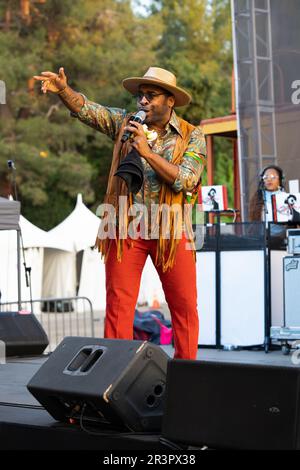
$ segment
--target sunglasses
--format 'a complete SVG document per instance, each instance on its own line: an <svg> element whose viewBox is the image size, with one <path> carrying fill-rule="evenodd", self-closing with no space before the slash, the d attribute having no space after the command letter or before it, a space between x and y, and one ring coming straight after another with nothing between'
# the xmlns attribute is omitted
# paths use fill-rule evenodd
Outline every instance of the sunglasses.
<svg viewBox="0 0 300 470"><path fill-rule="evenodd" d="M146 93L140 92L134 95L134 96L137 101L141 101L143 98L144 97L146 98L148 102L150 102L155 98L158 96L163 95L168 96L168 93L164 92L164 93L144 92Z"/></svg>
<svg viewBox="0 0 300 470"><path fill-rule="evenodd" d="M279 179L279 176L275 175L265 175L261 178L264 180L269 180L267 179L272 180Z"/></svg>

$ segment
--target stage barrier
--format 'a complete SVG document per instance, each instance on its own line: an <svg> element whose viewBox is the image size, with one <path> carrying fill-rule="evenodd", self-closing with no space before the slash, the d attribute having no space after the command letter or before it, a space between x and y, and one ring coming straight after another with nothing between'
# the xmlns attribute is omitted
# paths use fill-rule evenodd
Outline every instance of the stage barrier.
<svg viewBox="0 0 300 470"><path fill-rule="evenodd" d="M98 319L95 319L91 301L86 297L67 297L63 298L49 298L35 299L31 301L21 301L21 313L40 311L35 315L47 334L49 341L49 345L45 352L46 353L52 352L62 340L67 336L84 336L91 337L100 336L100 327L95 332L95 323ZM18 301L0 304L0 312L14 312L19 311Z"/></svg>

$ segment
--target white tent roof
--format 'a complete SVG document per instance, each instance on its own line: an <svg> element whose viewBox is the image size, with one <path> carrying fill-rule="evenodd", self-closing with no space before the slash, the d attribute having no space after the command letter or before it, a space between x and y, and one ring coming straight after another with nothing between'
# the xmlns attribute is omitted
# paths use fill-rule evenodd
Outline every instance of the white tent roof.
<svg viewBox="0 0 300 470"><path fill-rule="evenodd" d="M24 248L53 248L68 251L69 243L65 240L52 233L44 231L33 224L21 215L19 224L20 226L23 240Z"/></svg>
<svg viewBox="0 0 300 470"><path fill-rule="evenodd" d="M46 232L33 224L20 214L20 201L14 201L12 196L10 195L8 199L0 197L0 228L3 230L9 230L13 229L17 230L20 226L24 247L25 248L52 248L67 251L72 251L72 249L69 250L69 242L55 233ZM15 217L18 211L17 219L16 221L11 217ZM15 238L14 234L10 232L9 236Z"/></svg>
<svg viewBox="0 0 300 470"><path fill-rule="evenodd" d="M98 217L84 205L81 194L78 194L76 206L69 216L53 229L48 232L49 234L54 235L65 242L68 248L65 248L69 251L75 251L77 252L89 247L94 246L100 222Z"/></svg>

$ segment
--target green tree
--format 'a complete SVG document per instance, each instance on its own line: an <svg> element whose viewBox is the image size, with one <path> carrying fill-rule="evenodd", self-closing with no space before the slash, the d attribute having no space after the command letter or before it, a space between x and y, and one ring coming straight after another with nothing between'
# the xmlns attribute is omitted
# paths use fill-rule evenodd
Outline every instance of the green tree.
<svg viewBox="0 0 300 470"><path fill-rule="evenodd" d="M43 70L57 70L63 64L71 87L84 93L90 99L107 105L131 108L132 101L121 85L121 80L145 66L145 49L149 63L155 59L155 47L159 33L159 24L151 18L146 19L135 17L132 11L130 1L103 0L99 3L92 0L48 0L41 4L29 2L30 14L26 16L20 10L20 2L8 1L1 4L0 14L5 20L0 31L0 79L5 81L7 88L7 104L0 107L0 129L1 141L0 166L1 194L7 194L9 185L6 159L14 159L17 170L17 186L22 205L22 213L34 223L47 229L52 227L64 219L74 205L77 192L83 192L85 202L94 208L101 202L105 191L113 144L105 137L73 119L56 96L42 95L31 77ZM143 42L148 46L144 49L140 46Z"/></svg>
<svg viewBox="0 0 300 470"><path fill-rule="evenodd" d="M0 107L0 194L8 194L9 180L6 160L14 159L17 170L17 183L23 214L40 227L49 229L64 219L74 205L77 192L82 192L85 201L94 210L102 200L105 192L113 145L108 138L73 119L57 97L50 95L42 95L32 76L44 70L58 71L59 66L64 66L70 86L86 95L90 99L103 104L134 110L136 104L120 84L125 77L143 74L150 64L169 68L177 74L179 83L193 94L193 104L180 112L190 121L198 124L201 119L228 113L230 106L231 50L230 43L230 19L229 0L163 0L151 2L148 16L135 15L130 0L47 0L43 2L31 1L8 0L0 2L0 79L5 81L7 89L7 104ZM221 176L225 174L226 150L221 165L217 165L217 171Z"/></svg>
<svg viewBox="0 0 300 470"><path fill-rule="evenodd" d="M152 15L161 17L163 22L163 32L157 53L160 65L174 72L178 78L178 82L191 93L193 99L191 105L178 111L186 119L197 125L203 119L230 114L231 106L231 85L232 63L230 4L230 0L156 0L152 5ZM215 153L217 157L215 171L215 182L219 184L226 184L229 189L229 201L233 203L231 143L223 139L216 139ZM204 174L204 183L206 178Z"/></svg>

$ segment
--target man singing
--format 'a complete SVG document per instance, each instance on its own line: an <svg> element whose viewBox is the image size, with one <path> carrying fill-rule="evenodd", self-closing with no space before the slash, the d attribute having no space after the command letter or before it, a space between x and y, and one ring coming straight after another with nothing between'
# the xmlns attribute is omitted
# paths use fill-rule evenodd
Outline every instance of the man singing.
<svg viewBox="0 0 300 470"><path fill-rule="evenodd" d="M105 338L133 339L134 312L139 291L141 275L148 255L150 255L160 277L167 302L170 310L174 335L175 358L196 359L198 342L198 321L195 254L193 250L187 249L187 240L182 229L182 220L175 211L171 211L168 226L168 237L162 229L163 224L162 207L179 207L182 215L184 211L184 206L191 203L198 190L200 177L205 164L206 149L204 136L199 128L178 117L173 109L190 103L191 97L185 90L177 86L175 75L168 71L157 67L150 67L142 77L131 77L123 80L123 86L136 98L137 110L145 113L145 123L150 131L156 131L157 139L149 143L142 123L132 120L132 116L122 109L106 107L90 101L83 95L71 89L68 85L64 69L60 68L59 73L44 72L34 78L42 82L41 88L44 93L49 91L58 95L67 108L82 122L107 135L115 142L105 201L118 211L120 196L127 198L129 207L135 204L143 204L148 210L152 224L157 228L158 236L152 239L147 230L137 238L117 235L115 239L104 239L98 234L96 245L104 256L106 267L106 305ZM135 194L129 191L126 182L115 174L120 164L134 148L143 168L142 188ZM127 142L122 142L123 132L129 132L131 137ZM153 204L159 208L156 215L151 214ZM126 219L124 223L128 225L130 219ZM179 230L182 236L178 237Z"/></svg>

